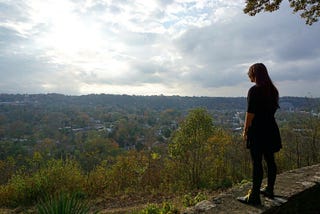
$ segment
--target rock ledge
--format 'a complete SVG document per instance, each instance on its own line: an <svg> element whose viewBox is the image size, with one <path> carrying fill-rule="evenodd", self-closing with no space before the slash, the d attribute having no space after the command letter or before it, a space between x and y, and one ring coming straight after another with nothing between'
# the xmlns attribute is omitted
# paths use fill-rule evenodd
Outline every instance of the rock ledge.
<svg viewBox="0 0 320 214"><path fill-rule="evenodd" d="M262 202L262 206L251 206L241 203L236 200L237 197L245 195L248 190L251 186L251 182L244 185L235 187L225 192L214 198L200 202L193 207L187 209L184 213L187 214L214 214L226 213L231 214L242 214L246 213L251 214L293 213L316 214L320 214L320 164L310 166L293 170L277 175L277 179L275 189L276 198L272 200L261 196Z"/></svg>

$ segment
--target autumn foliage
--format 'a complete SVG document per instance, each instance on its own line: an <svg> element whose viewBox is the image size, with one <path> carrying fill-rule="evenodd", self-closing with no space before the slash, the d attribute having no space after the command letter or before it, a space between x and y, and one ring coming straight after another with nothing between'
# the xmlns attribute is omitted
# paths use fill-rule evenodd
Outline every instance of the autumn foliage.
<svg viewBox="0 0 320 214"><path fill-rule="evenodd" d="M89 140L83 141L80 136L76 141L80 148L78 156L70 156L66 155L59 158L50 158L43 153L43 149L35 150L28 162L28 167L18 165L17 160L12 157L0 161L1 182L0 189L0 207L6 207L29 206L34 205L49 195L54 195L65 192L78 194L87 199L94 200L101 197L107 199L146 196L182 194L200 190L215 190L229 187L251 177L251 165L249 153L245 147L239 134L235 134L220 127L215 126L211 114L205 109L200 108L191 110L185 118L179 123L179 127L171 134L168 145L161 145L156 147L123 151L113 142L93 133ZM288 128L282 129L284 149L278 153L276 158L279 166L279 172L289 169L319 162L319 135L312 135L308 141L305 131L294 131ZM319 129L319 121L311 118L304 129L316 134ZM49 139L42 142L43 144L53 145ZM307 157L303 155L302 151L309 152ZM306 129L311 124L314 129ZM308 144L300 144L304 139Z"/></svg>

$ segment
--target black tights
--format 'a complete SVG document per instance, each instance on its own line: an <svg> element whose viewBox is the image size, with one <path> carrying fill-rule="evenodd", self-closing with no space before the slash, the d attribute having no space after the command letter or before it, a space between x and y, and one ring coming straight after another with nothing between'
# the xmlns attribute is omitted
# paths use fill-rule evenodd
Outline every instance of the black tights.
<svg viewBox="0 0 320 214"><path fill-rule="evenodd" d="M253 166L253 178L252 176L253 182L252 191L256 193L260 191L260 188L262 183L263 175L263 171L262 158L263 156L267 164L267 174L268 178L267 183L268 188L273 191L274 186L276 178L277 171L277 167L275 161L274 154L273 152L257 151L252 149L250 150Z"/></svg>

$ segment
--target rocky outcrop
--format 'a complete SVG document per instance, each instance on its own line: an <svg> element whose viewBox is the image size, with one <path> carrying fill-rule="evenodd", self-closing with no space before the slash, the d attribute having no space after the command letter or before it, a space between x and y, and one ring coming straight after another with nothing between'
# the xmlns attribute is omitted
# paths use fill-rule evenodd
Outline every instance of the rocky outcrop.
<svg viewBox="0 0 320 214"><path fill-rule="evenodd" d="M320 164L319 164L285 172L286 173L278 174L275 189L275 198L272 200L261 196L262 202L262 206L252 206L240 203L235 199L239 196L244 196L251 186L250 182L244 185L237 186L223 193L216 197L203 201L188 209L183 213L188 214L196 214L200 213L207 214L233 213L242 214L246 213L251 214L273 214L288 213L293 214L297 213L312 214L320 214Z"/></svg>

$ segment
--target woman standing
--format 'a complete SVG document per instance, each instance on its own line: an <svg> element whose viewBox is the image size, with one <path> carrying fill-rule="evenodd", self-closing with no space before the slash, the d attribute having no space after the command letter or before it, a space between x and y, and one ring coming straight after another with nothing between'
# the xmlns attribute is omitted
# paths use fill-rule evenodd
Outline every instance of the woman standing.
<svg viewBox="0 0 320 214"><path fill-rule="evenodd" d="M260 193L270 198L274 198L274 187L277 171L274 154L282 148L279 129L275 120L274 115L279 106L279 94L277 89L272 82L268 74L267 68L261 63L256 63L249 68L248 75L251 81L256 84L249 89L247 99L247 110L245 120L243 135L244 139L247 143L247 147L250 151L253 166L252 179L253 184L252 188L246 196L236 198L241 202L253 205L261 205ZM264 158L267 164L267 186L260 190L263 177L263 173L262 158Z"/></svg>

